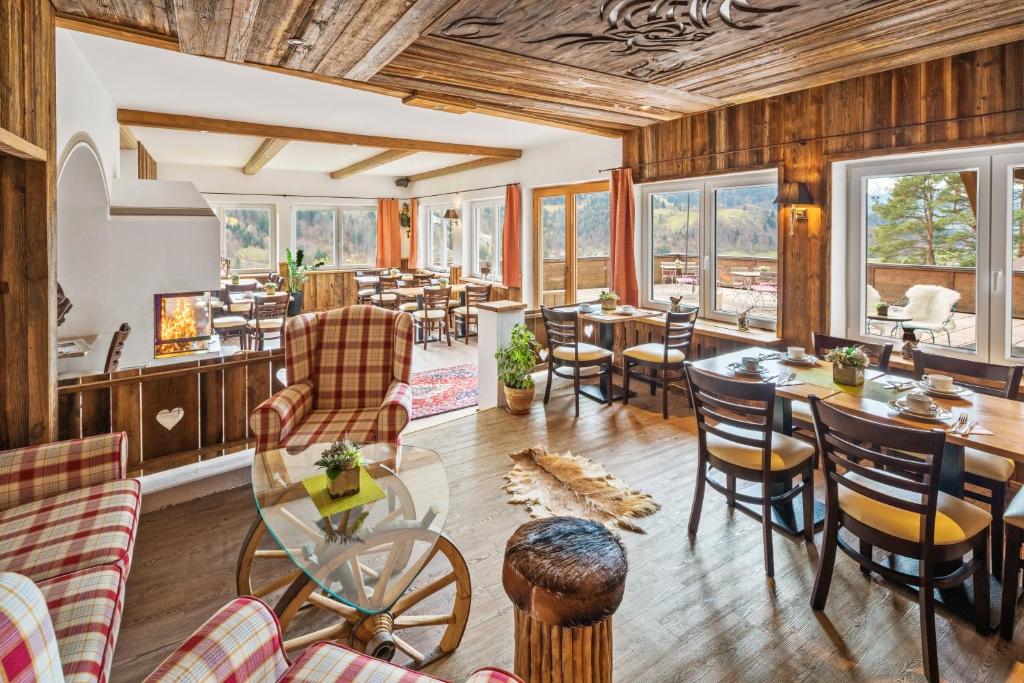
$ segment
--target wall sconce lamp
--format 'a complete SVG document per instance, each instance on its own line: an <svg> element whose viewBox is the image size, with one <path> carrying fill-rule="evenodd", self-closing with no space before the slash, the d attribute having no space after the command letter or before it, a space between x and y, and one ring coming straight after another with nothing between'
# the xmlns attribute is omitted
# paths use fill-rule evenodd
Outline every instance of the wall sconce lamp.
<svg viewBox="0 0 1024 683"><path fill-rule="evenodd" d="M459 220L459 215L457 210L453 208L449 208L444 212L443 218L448 222L449 228L455 223Z"/></svg>
<svg viewBox="0 0 1024 683"><path fill-rule="evenodd" d="M807 207L816 205L807 185L802 182L784 182L780 184L778 194L774 201L777 206L788 206L790 210L789 235L793 237L797 221L808 221Z"/></svg>

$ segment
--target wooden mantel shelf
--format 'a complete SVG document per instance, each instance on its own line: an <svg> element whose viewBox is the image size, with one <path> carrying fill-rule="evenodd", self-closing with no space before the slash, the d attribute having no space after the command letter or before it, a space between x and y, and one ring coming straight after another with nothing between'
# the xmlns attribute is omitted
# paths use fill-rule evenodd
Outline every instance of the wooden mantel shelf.
<svg viewBox="0 0 1024 683"><path fill-rule="evenodd" d="M45 162L47 159L47 154L46 150L33 144L3 128L0 128L0 154L17 157L22 159Z"/></svg>

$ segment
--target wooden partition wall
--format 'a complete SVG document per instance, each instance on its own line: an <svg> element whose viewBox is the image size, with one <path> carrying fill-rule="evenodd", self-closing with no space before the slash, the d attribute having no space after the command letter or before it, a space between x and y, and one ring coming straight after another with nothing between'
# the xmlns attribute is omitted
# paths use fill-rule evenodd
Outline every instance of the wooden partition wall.
<svg viewBox="0 0 1024 683"><path fill-rule="evenodd" d="M780 295L779 300L780 335L788 342L809 347L811 331L828 329L830 248L829 199L830 168L833 161L895 153L1024 140L1024 45L1021 41L787 94L687 116L630 132L623 139L623 161L639 183L778 167L781 181L806 182L820 207L809 210L808 221L795 225L795 238L788 238L789 211L779 210Z"/></svg>
<svg viewBox="0 0 1024 683"><path fill-rule="evenodd" d="M231 356L201 361L188 361L142 369L138 368L107 374L99 374L61 381L58 388L59 439L67 439L119 431L128 433L128 476L146 474L240 451L255 445L255 437L248 424L251 412L275 391L275 373L284 366L284 350L240 352Z"/></svg>
<svg viewBox="0 0 1024 683"><path fill-rule="evenodd" d="M55 34L52 5L48 1L0 0L0 398L0 449L51 441L55 433L56 313L54 201L56 169L55 136Z"/></svg>

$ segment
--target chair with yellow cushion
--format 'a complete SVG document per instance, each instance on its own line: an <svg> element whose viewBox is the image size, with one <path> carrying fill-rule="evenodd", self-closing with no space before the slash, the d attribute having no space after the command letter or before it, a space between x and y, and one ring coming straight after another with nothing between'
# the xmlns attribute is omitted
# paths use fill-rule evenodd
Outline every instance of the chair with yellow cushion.
<svg viewBox="0 0 1024 683"><path fill-rule="evenodd" d="M558 310L542 306L541 310L544 321L547 343L548 376L543 403L548 404L554 376L573 380L574 384L575 415L579 417L579 405L581 369L595 367L599 369L607 404L611 405L612 389L613 355L610 350L591 344L580 342L578 338L579 315L577 310ZM561 368L572 368L572 375L557 372Z"/></svg>
<svg viewBox="0 0 1024 683"><path fill-rule="evenodd" d="M372 296L378 292L375 284L358 288L357 293L357 304L370 304ZM355 270L355 278L361 278L378 277L376 270Z"/></svg>
<svg viewBox="0 0 1024 683"><path fill-rule="evenodd" d="M700 521L705 487L709 486L725 495L729 506L761 520L762 528L765 572L768 577L774 576L772 529L772 506L788 504L798 495L802 496L804 539L813 544L813 465L814 447L804 441L772 431L775 390L774 384L731 379L697 369L688 362L684 365L698 428L698 471L688 533L695 536ZM761 483L761 495L737 493L736 480ZM710 477L710 468L725 474L725 485ZM737 501L760 506L760 515L736 504Z"/></svg>
<svg viewBox="0 0 1024 683"><path fill-rule="evenodd" d="M474 284L466 284L465 295L465 305L459 305L451 309L453 317L453 325L457 335L460 328L459 324L461 320L461 329L464 343L468 345L470 334L470 327L478 323L478 314L477 305L489 301L491 296L491 284Z"/></svg>
<svg viewBox="0 0 1024 683"><path fill-rule="evenodd" d="M629 347L623 351L623 376L624 404L628 404L631 378L649 384L652 396L659 385L663 393L663 419L668 419L668 387L670 382L685 380L684 363L686 359L693 334L698 308L694 307L684 312L666 312L666 319L661 343L655 342ZM650 370L652 374L643 373L644 368Z"/></svg>
<svg viewBox="0 0 1024 683"><path fill-rule="evenodd" d="M448 324L449 312L450 287L424 287L423 292L423 308L413 312L413 319L422 341L425 351L430 340L430 333L434 328L438 333L437 341L442 341L442 334L447 340L447 345L451 347L451 338L450 329Z"/></svg>
<svg viewBox="0 0 1024 683"><path fill-rule="evenodd" d="M400 276L384 275L380 275L376 288L376 293L370 296L370 303L377 306L391 310L398 310L399 300L399 295L395 290L401 286L401 281Z"/></svg>
<svg viewBox="0 0 1024 683"><path fill-rule="evenodd" d="M964 457L965 482L970 485L965 491L965 496L989 505L993 512L992 535L992 571L998 575L1002 569L1003 518L1002 513L1006 508L1008 497L1008 484L1016 467L1012 460L966 447ZM975 392L1014 400L1018 399L1024 366L1006 366L928 353L914 349L914 377L920 380L927 374L944 374L952 376L959 384Z"/></svg>
<svg viewBox="0 0 1024 683"><path fill-rule="evenodd" d="M989 631L989 598L988 531L992 517L985 511L959 498L940 492L939 485L946 433L940 429L924 430L888 425L850 415L812 396L810 401L826 484L826 514L825 527L811 605L814 610L823 610L829 593L837 547L857 562L865 574L875 572L885 578L918 587L924 671L929 681L939 681L934 609L934 590L960 586L969 578L973 580L976 629L983 634ZM918 560L918 573L910 574L872 559L875 546L887 553ZM842 529L859 539L859 550L838 534Z"/></svg>
<svg viewBox="0 0 1024 683"><path fill-rule="evenodd" d="M1005 555L1003 559L1002 580L1002 596L1000 620L1000 636L1007 640L1012 640L1016 613L1016 608L1021 582L1021 552L1024 547L1024 494L1018 493L1010 503L1003 516L1006 533ZM993 548L993 553L998 552L998 548Z"/></svg>

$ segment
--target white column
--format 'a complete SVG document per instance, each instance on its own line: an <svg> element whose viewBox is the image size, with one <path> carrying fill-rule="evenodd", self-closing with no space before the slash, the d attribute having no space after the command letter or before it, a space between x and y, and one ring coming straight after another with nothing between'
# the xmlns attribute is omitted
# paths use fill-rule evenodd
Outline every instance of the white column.
<svg viewBox="0 0 1024 683"><path fill-rule="evenodd" d="M479 369L478 388L478 410L486 410L505 406L504 391L497 377L497 362L495 355L499 347L510 341L512 327L516 324L524 322L524 314L526 307L524 303L513 301L494 301L478 304L478 365Z"/></svg>

